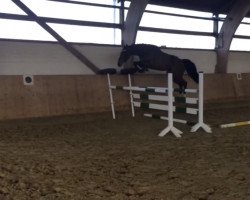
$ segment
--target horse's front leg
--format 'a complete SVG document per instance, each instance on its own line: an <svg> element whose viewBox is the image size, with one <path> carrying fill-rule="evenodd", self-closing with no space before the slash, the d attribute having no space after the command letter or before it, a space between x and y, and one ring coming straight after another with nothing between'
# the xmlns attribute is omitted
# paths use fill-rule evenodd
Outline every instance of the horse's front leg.
<svg viewBox="0 0 250 200"><path fill-rule="evenodd" d="M146 71L147 69L144 63L140 61L136 61L133 63L135 68L136 68L139 73L142 73Z"/></svg>
<svg viewBox="0 0 250 200"><path fill-rule="evenodd" d="M183 79L182 88L181 89L183 94L186 94L185 89L186 91L187 86L187 82L184 80Z"/></svg>

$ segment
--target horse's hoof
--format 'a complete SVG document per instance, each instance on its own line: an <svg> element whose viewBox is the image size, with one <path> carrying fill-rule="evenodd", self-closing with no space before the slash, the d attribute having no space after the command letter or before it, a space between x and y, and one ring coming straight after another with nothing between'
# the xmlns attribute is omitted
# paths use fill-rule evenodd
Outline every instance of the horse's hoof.
<svg viewBox="0 0 250 200"><path fill-rule="evenodd" d="M179 94L186 94L185 89L179 88Z"/></svg>
<svg viewBox="0 0 250 200"><path fill-rule="evenodd" d="M138 70L138 73L144 73L146 71L144 70Z"/></svg>

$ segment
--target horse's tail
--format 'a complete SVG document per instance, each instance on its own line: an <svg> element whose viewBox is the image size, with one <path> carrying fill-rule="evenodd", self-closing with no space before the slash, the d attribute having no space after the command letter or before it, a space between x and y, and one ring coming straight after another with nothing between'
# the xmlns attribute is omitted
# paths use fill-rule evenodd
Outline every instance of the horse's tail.
<svg viewBox="0 0 250 200"><path fill-rule="evenodd" d="M188 75L197 83L199 83L199 75L197 71L197 69L194 63L188 59L182 59L183 63L184 63L185 69L186 70Z"/></svg>

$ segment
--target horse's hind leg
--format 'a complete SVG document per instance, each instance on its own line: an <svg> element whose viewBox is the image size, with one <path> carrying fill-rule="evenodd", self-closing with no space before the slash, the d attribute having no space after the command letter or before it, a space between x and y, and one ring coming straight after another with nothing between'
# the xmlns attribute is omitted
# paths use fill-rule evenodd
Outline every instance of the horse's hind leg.
<svg viewBox="0 0 250 200"><path fill-rule="evenodd" d="M185 94L185 91L187 87L187 82L181 77L174 77L173 80L175 83L179 85L179 91L181 95L182 93Z"/></svg>
<svg viewBox="0 0 250 200"><path fill-rule="evenodd" d="M187 80L186 82L183 78L182 81L182 91L185 95L186 92L185 91L187 87Z"/></svg>

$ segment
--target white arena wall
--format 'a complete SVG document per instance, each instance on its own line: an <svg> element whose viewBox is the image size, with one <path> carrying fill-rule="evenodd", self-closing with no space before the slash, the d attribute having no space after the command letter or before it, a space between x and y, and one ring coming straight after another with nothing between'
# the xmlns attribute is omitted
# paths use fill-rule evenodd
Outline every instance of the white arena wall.
<svg viewBox="0 0 250 200"><path fill-rule="evenodd" d="M110 111L109 95L106 76L100 75L96 75L61 46L55 43L5 41L1 40L0 46L0 120L7 119L28 118L50 116L82 114L97 112ZM181 58L188 58L196 64L199 71L205 72L205 103L217 101L229 101L250 99L250 73L248 73L250 68L250 53L244 52L231 52L229 60L229 74L213 74L216 58L215 51L203 50L171 49L164 48L163 51L177 56ZM86 45L75 45L80 51L96 65L100 68L108 68L117 66L117 61L121 48L120 46ZM154 74L142 74L133 76L133 80L140 85L149 86L166 86L166 76L162 74ZM121 92L117 92L115 98L117 110L129 109L129 99L128 95ZM127 85L127 76L115 75L111 79L118 84ZM23 75L33 75L34 84L24 84L23 79ZM189 87L197 87L186 75L185 78L188 82ZM241 73L241 79L238 79L235 73Z"/></svg>
<svg viewBox="0 0 250 200"><path fill-rule="evenodd" d="M83 64L60 45L55 43L28 42L0 41L0 75L21 75L25 74L36 75L69 75L92 74L92 71ZM74 45L79 50L96 65L100 68L117 67L117 60L122 47L116 46L88 45ZM187 58L191 60L196 64L198 71L202 71L205 73L213 73L216 62L216 56L214 51L210 50L198 50L176 49L169 49L165 48L162 50L167 53L175 55L181 58ZM250 52L231 52L230 54L228 66L228 73L246 73L250 72Z"/></svg>

